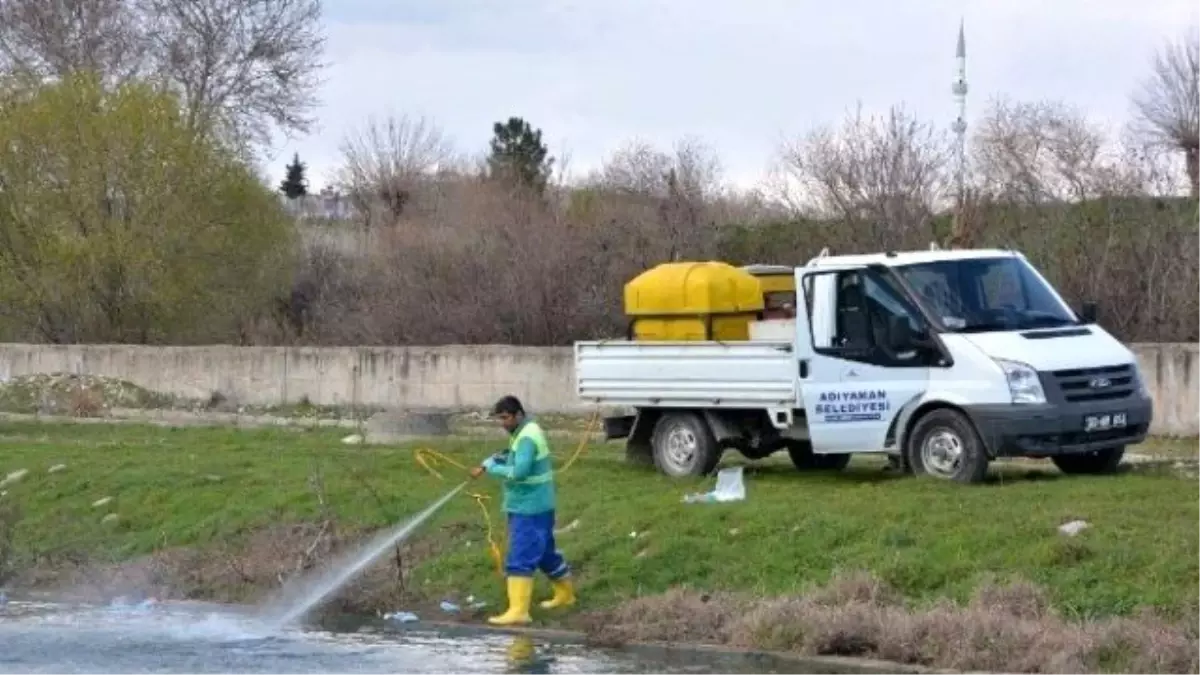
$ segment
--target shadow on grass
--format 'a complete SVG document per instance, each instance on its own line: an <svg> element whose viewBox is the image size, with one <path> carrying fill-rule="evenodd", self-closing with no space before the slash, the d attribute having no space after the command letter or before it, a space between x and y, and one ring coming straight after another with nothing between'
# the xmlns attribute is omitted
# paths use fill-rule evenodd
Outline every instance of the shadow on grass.
<svg viewBox="0 0 1200 675"><path fill-rule="evenodd" d="M820 481L826 483L843 483L849 485L875 485L895 483L906 481L919 481L924 484L951 484L947 480L926 476L920 476L887 469L881 464L877 466L852 466L840 471L799 471L789 465L777 463L757 465L753 463L744 463L746 476L773 482L792 481ZM1061 480L1073 478L1053 469L1029 467L998 466L991 469L981 485L997 487L1019 483L1055 483ZM1120 474L1132 470L1128 465L1121 465ZM739 463L730 463L722 466L735 466Z"/></svg>
<svg viewBox="0 0 1200 675"><path fill-rule="evenodd" d="M1067 477L1063 474L1038 468L1022 468L1004 467L992 469L985 478L983 484L989 486L998 487L1015 483L1054 483Z"/></svg>

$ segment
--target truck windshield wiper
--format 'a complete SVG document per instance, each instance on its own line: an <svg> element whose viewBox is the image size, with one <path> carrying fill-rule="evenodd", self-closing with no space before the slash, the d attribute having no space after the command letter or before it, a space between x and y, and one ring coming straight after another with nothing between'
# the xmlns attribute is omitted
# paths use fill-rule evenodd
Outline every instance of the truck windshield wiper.
<svg viewBox="0 0 1200 675"><path fill-rule="evenodd" d="M1035 315L1024 318L1021 323L1023 328L1050 328L1074 325L1078 325L1078 322L1060 317L1051 315Z"/></svg>
<svg viewBox="0 0 1200 675"><path fill-rule="evenodd" d="M955 332L964 333L975 333L1001 331L1024 330L1062 327L1076 324L1075 322L1056 317L1036 317L1014 322L1001 322L997 321L970 323Z"/></svg>
<svg viewBox="0 0 1200 675"><path fill-rule="evenodd" d="M976 323L970 323L955 332L962 333L972 333L1016 330L1020 328L1016 324L1005 322L978 322Z"/></svg>

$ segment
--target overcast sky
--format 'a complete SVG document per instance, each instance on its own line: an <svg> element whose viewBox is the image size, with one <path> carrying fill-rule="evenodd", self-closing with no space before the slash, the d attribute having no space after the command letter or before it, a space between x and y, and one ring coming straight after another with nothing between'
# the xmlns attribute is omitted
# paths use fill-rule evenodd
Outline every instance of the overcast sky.
<svg viewBox="0 0 1200 675"><path fill-rule="evenodd" d="M950 88L955 69L954 48L960 17L966 25L969 85L968 120L994 96L1064 100L1115 126L1129 116L1128 95L1146 74L1154 50L1198 22L1195 0L697 0L326 0L329 68L316 132L278 147L268 170L277 179L294 151L309 165L312 187L323 187L338 164L340 138L372 115L401 114L431 117L466 151L485 150L493 122L516 114L542 129L553 155L569 154L573 174L593 169L624 142L639 138L667 149L683 135L699 136L719 153L728 180L752 186L766 170L781 140L842 117L858 102L873 112L901 102L921 116L947 126L956 112Z"/></svg>

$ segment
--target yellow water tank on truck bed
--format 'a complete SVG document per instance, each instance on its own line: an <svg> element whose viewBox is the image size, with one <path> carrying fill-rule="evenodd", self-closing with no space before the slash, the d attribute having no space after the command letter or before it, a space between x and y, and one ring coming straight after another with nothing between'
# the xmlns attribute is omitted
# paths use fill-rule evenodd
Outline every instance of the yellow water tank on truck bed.
<svg viewBox="0 0 1200 675"><path fill-rule="evenodd" d="M764 299L764 318L768 319L789 318L795 318L796 299L794 270L791 266L755 264L743 266L742 270L756 277L759 281L762 287Z"/></svg>
<svg viewBox="0 0 1200 675"><path fill-rule="evenodd" d="M740 269L756 277L762 285L764 296L774 292L795 291L794 274L794 268L784 265L752 264L743 266Z"/></svg>
<svg viewBox="0 0 1200 675"><path fill-rule="evenodd" d="M757 277L736 267L718 261L664 263L646 271L626 284L624 290L625 314L630 317L630 337L635 340L654 341L743 341L749 339L749 323L758 319L763 309L763 288Z"/></svg>

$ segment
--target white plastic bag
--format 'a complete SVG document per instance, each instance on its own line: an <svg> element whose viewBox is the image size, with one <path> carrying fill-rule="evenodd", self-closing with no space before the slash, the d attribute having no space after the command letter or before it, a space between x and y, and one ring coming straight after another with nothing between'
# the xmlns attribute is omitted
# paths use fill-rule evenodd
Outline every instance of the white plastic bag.
<svg viewBox="0 0 1200 675"><path fill-rule="evenodd" d="M743 477L743 466L736 466L723 469L718 472L716 486L711 492L685 495L683 499L684 503L709 502L728 502L744 500L746 495Z"/></svg>

